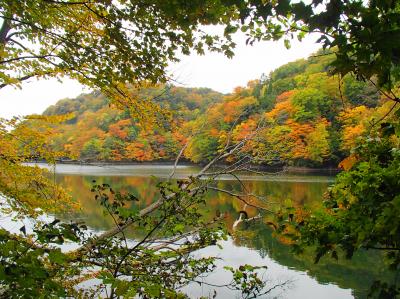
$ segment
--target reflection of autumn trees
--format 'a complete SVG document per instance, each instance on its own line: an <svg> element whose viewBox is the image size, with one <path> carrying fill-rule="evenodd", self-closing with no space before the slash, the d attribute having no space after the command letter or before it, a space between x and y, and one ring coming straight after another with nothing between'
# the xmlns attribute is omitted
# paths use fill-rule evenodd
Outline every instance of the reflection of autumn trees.
<svg viewBox="0 0 400 299"><path fill-rule="evenodd" d="M112 219L104 215L102 207L93 199L93 195L90 191L93 184L93 180L100 184L107 183L123 193L132 193L141 200L136 205L141 208L147 206L156 200L159 196L158 190L156 186L157 180L149 177L131 177L111 176L107 177L97 176L57 175L57 181L63 186L67 187L73 198L79 201L81 208L81 212L64 216L72 218L82 217L89 226L101 230L113 227ZM322 196L328 185L327 183L279 182L243 181L242 186L238 182L221 180L216 183L218 188L229 190L236 192L241 192L243 186L248 190L255 194L260 195L260 199L252 197L247 197L246 201L255 205L264 206L276 207L283 203L284 199L292 199L295 205L319 206L322 200ZM203 212L208 219L212 219L218 211L226 215L225 220L228 228L231 228L240 211L245 209L249 217L255 217L259 212L254 208L247 206L241 201L221 192L214 192L210 190L207 195L207 206Z"/></svg>

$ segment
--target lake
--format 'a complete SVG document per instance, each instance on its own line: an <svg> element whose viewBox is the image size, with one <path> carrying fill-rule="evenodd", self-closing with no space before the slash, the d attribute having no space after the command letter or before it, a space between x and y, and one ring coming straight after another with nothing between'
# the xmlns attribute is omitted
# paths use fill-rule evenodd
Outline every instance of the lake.
<svg viewBox="0 0 400 299"><path fill-rule="evenodd" d="M284 287L272 292L268 298L297 298L301 299L318 298L363 298L367 296L370 284L375 280L386 276L381 260L381 254L374 252L361 252L356 254L351 261L339 258L339 261L324 257L318 264L314 264L313 254L311 250L302 256L294 255L289 248L272 237L272 229L258 221L242 224L232 237L222 243L222 250L215 246L206 248L196 253L200 255L210 255L220 257L217 270L204 280L218 284L229 283L229 274L222 266L238 266L243 264L264 265L268 267L264 274L271 287L282 282L291 281ZM117 190L130 191L138 197L142 206L150 204L158 195L155 185L158 181L166 180L171 172L173 166L163 165L106 165L100 166L56 165L56 180L71 191L72 197L80 202L83 211L70 215L63 215L61 217L82 220L93 229L99 231L113 227L112 219L104 215L102 209L94 199L90 191L93 179L100 183L107 183ZM240 175L243 184L248 190L261 196L269 203L276 205L290 199L297 205L305 205L311 207L317 207L321 205L324 193L335 177L319 175L300 175L283 173L267 175L245 173ZM207 215L215 215L216 209L226 214L225 222L229 230L244 208L250 217L257 215L258 211L245 207L244 203L223 193L210 192L207 196ZM212 288L193 284L184 289L192 297L208 296L212 294ZM231 177L223 175L217 183L220 189L239 190L240 184ZM186 178L200 169L192 166L178 166L174 178L179 179ZM225 288L218 288L216 298L236 298L238 294Z"/></svg>

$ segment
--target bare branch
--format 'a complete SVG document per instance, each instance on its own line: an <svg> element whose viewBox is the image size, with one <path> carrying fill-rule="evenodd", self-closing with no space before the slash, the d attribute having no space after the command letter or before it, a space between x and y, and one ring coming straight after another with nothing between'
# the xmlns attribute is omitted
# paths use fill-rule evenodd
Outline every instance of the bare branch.
<svg viewBox="0 0 400 299"><path fill-rule="evenodd" d="M186 142L186 143L181 149L174 163L174 166L172 171L169 176L169 180L171 180L174 175L178 164L180 159L183 154L183 153L187 147L189 143L190 142Z"/></svg>
<svg viewBox="0 0 400 299"><path fill-rule="evenodd" d="M378 87L378 86L373 80L369 79L368 80L381 94L385 96L389 99L398 103L400 103L400 98L399 98L394 94L392 90L389 91L389 93L385 91L381 88Z"/></svg>
<svg viewBox="0 0 400 299"><path fill-rule="evenodd" d="M210 186L209 185L208 189L220 192L225 193L238 199L247 205L252 207L272 213L272 211L267 208L256 205L251 203L244 198L246 197L253 197L259 199L259 196L256 195L251 193L247 194L241 194L235 193L229 190L219 188Z"/></svg>

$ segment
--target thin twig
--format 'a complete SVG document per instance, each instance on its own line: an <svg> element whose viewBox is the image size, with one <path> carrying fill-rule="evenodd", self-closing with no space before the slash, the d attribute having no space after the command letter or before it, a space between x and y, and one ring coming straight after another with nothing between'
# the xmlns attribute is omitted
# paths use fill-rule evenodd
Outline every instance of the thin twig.
<svg viewBox="0 0 400 299"><path fill-rule="evenodd" d="M376 121L371 124L370 129L370 130L375 126L386 118L395 108L399 102L395 102L392 106L388 111L387 113L386 113L380 118Z"/></svg>

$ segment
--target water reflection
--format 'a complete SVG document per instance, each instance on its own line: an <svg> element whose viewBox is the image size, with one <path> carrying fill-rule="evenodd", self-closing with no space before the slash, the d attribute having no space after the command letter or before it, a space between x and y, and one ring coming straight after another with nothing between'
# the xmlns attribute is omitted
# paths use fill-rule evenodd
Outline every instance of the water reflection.
<svg viewBox="0 0 400 299"><path fill-rule="evenodd" d="M103 210L96 201L93 200L93 195L90 191L94 180L98 184L108 183L113 189L131 193L140 199L139 207L144 207L148 205L159 196L156 184L163 179L149 177L105 176L56 174L57 181L70 190L72 197L80 202L82 209L82 213L71 215L74 219L80 218L93 228L100 230L108 229L113 226L112 219L103 214ZM287 181L289 182L261 181L242 181L245 188L253 193L261 196L263 205L276 205L283 202L287 199L292 199L295 204L314 206L320 205L322 195L329 183L327 182L308 182L310 183ZM226 214L226 225L231 228L233 223L238 216L238 212L244 209L244 203L222 192L209 191L207 195L207 200L208 208L203 211L204 214L208 214L211 219L215 215L216 210ZM238 193L242 192L242 187L240 183L233 181L222 180L217 182L216 186L220 189L229 190ZM250 217L256 216L257 211L253 208L247 206L246 211Z"/></svg>
<svg viewBox="0 0 400 299"><path fill-rule="evenodd" d="M327 258L321 260L316 266L313 261L313 255L311 251L301 256L293 255L288 248L272 237L271 230L260 222L244 224L239 231L235 232L235 238L223 243L224 248L210 247L203 250L198 254L214 255L223 258L219 263L225 265L238 266L242 264L267 265L269 269L268 274L271 283L286 279L293 281L292 287L281 294L283 298L354 298L365 298L368 292L368 287L373 280L387 276L383 268L376 265L382 265L380 253L363 252L356 255L351 262L343 259L337 261ZM121 170L122 176L118 176L118 172L114 167L109 173L104 170L97 172L92 167L85 171L85 167L68 166L63 169L59 169L56 178L58 182L70 189L71 195L81 203L82 211L73 215L64 215L65 218L82 219L91 227L97 230L105 230L113 226L112 219L103 213L102 209L94 199L90 190L95 179L97 183L108 183L116 190L133 193L140 199L139 206L143 208L159 197L155 184L161 180L166 179L171 171L171 167L150 167L135 169L131 167L126 167ZM281 176L277 179L260 178L254 177L243 181L245 188L261 196L264 204L274 204L281 203L287 199L291 199L297 205L306 205L314 208L321 204L323 194L331 181L332 177L304 176L299 176L299 181L295 180L296 176ZM208 192L207 205L201 213L206 217L213 218L217 210L227 215L225 219L227 227L232 227L233 222L237 219L239 213L244 207L244 203L224 193ZM218 188L240 192L241 185L237 182L225 179L217 182ZM210 289L204 286L199 287L194 285L186 290L191 296L209 295ZM223 282L228 277L221 267L208 278L215 282ZM185 177L197 169L187 167L178 169L176 177ZM231 298L235 295L227 290L219 290L219 298ZM258 211L247 207L246 210L250 217L257 215ZM157 174L157 178L149 176ZM275 292L274 296L280 295Z"/></svg>

